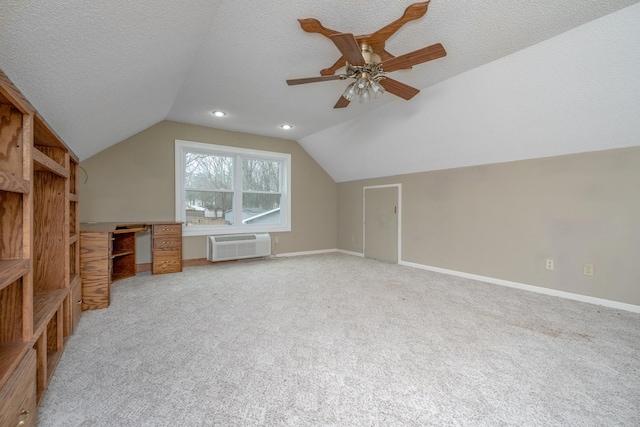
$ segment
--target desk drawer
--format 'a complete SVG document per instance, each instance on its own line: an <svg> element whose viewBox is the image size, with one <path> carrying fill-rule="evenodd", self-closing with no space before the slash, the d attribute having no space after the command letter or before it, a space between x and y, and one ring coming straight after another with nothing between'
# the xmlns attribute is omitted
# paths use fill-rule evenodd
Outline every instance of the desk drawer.
<svg viewBox="0 0 640 427"><path fill-rule="evenodd" d="M159 251L154 251L152 267L152 274L158 274L181 272L182 270L182 250L161 250Z"/></svg>
<svg viewBox="0 0 640 427"><path fill-rule="evenodd" d="M176 224L169 224L153 225L152 230L153 237L173 235L182 235L182 223Z"/></svg>
<svg viewBox="0 0 640 427"><path fill-rule="evenodd" d="M35 351L30 350L24 358L5 386L0 392L0 426L34 426L36 415L36 362Z"/></svg>
<svg viewBox="0 0 640 427"><path fill-rule="evenodd" d="M182 243L181 238L172 236L166 236L160 237L153 238L153 250L162 250L164 249L169 250L177 250L181 249Z"/></svg>

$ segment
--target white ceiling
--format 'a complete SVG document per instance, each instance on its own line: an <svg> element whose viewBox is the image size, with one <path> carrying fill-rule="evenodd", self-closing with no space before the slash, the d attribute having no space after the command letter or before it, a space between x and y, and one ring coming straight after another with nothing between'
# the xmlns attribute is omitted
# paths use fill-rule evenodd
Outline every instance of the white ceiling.
<svg viewBox="0 0 640 427"><path fill-rule="evenodd" d="M522 89L523 82L515 73L535 73L535 68L552 69L558 64L545 60L544 50L534 46L547 39L554 59L572 68L566 54L568 41L587 42L578 50L589 59L602 54L615 63L618 57L606 52L619 44L608 29L602 37L584 38L599 28L550 40L554 36L634 4L640 0L558 0L551 2L500 0L469 1L433 0L424 18L406 24L387 42L387 50L396 56L440 41L449 54L444 58L392 74L394 78L423 90L412 101L401 100L390 94L363 106L353 102L347 109L332 109L347 82L335 81L287 87L285 79L316 76L340 57L334 45L323 36L302 31L297 18L317 18L328 28L356 34L370 33L399 18L411 1L401 2L352 0L347 2L308 0L261 2L254 0L102 0L98 2L67 2L47 0L2 0L0 12L0 66L82 160L164 119L299 141L337 181L554 154L554 150L533 150L526 144L504 146L504 140L515 136L497 132L498 145L490 146L491 132L486 133L482 149L470 136L477 135L464 112L482 115ZM518 115L529 111L507 108L508 120L525 128L537 128ZM578 106L584 88L575 87L567 107ZM638 6L617 13L633 16L635 28L640 27ZM209 113L218 108L230 114L218 120ZM570 146L558 153L602 148ZM486 82L486 87L465 98L478 83ZM293 130L283 132L279 125L286 122L295 125ZM363 157L372 162L367 168L356 165ZM535 86L522 96L536 98ZM437 139L437 150L424 148ZM404 144L391 145L402 135ZM527 55L511 55L526 48ZM487 106L471 106L485 99ZM387 161L392 167L377 169ZM430 136L429 122L436 127ZM362 131L377 126L380 131ZM630 53L623 48L615 54ZM530 63L535 57L543 63Z"/></svg>

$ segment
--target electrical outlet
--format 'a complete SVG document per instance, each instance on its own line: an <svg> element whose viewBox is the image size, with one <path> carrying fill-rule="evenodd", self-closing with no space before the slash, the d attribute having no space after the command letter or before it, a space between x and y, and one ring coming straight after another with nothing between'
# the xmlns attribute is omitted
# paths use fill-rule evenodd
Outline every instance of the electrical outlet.
<svg viewBox="0 0 640 427"><path fill-rule="evenodd" d="M583 268L584 275L591 276L593 276L594 272L594 268L592 264L584 264L584 270Z"/></svg>
<svg viewBox="0 0 640 427"><path fill-rule="evenodd" d="M552 259L546 259L546 269L549 270L554 270L554 260Z"/></svg>
<svg viewBox="0 0 640 427"><path fill-rule="evenodd" d="M356 242L355 241L355 237L356 236L352 235L351 238L352 243Z"/></svg>
<svg viewBox="0 0 640 427"><path fill-rule="evenodd" d="M275 244L277 245L279 242L279 238L277 237L275 237Z"/></svg>

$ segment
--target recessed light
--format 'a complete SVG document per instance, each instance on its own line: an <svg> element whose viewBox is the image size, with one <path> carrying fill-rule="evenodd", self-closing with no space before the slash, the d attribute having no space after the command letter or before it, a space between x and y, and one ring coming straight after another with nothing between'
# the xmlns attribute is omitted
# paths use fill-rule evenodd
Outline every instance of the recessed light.
<svg viewBox="0 0 640 427"><path fill-rule="evenodd" d="M227 113L223 111L216 110L211 113L216 117L223 117L227 115Z"/></svg>
<svg viewBox="0 0 640 427"><path fill-rule="evenodd" d="M280 127L285 130L289 130L293 128L293 126L289 124L282 124Z"/></svg>

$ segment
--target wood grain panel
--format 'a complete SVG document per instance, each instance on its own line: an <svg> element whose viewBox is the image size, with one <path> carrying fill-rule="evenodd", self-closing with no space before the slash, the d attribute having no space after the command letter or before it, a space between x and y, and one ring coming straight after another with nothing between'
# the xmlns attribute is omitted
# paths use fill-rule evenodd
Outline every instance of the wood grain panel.
<svg viewBox="0 0 640 427"><path fill-rule="evenodd" d="M8 105L0 105L0 170L19 178L22 178L23 158L23 116L20 111Z"/></svg>
<svg viewBox="0 0 640 427"><path fill-rule="evenodd" d="M62 141L62 140L52 129L40 114L36 114L34 117L34 145L39 146L44 146L69 150Z"/></svg>
<svg viewBox="0 0 640 427"><path fill-rule="evenodd" d="M34 426L36 419L36 356L35 351L31 350L24 357L4 388L0 392L0 426Z"/></svg>
<svg viewBox="0 0 640 427"><path fill-rule="evenodd" d="M70 172L63 166L59 164L40 150L34 147L32 152L34 163L34 170L36 171L51 172L63 178L67 178Z"/></svg>
<svg viewBox="0 0 640 427"><path fill-rule="evenodd" d="M68 249L65 245L65 233L68 221L65 217L66 196L64 179L47 172L34 172L33 196L34 256L33 269L34 291L65 288L65 272L66 258L65 254Z"/></svg>
<svg viewBox="0 0 640 427"><path fill-rule="evenodd" d="M30 190L30 182L21 178L12 175L4 172L0 171L0 191L5 191L23 193L28 193Z"/></svg>
<svg viewBox="0 0 640 427"><path fill-rule="evenodd" d="M153 258L152 267L152 274L161 274L178 272L182 271L181 254L180 250L175 250L171 251L160 251L155 253Z"/></svg>
<svg viewBox="0 0 640 427"><path fill-rule="evenodd" d="M178 235L182 235L182 223L178 223L174 224L154 224L152 227L152 235L155 236Z"/></svg>
<svg viewBox="0 0 640 427"><path fill-rule="evenodd" d="M130 277L135 276L136 272L135 257L135 252L132 252L125 255L113 257L112 262L112 279L115 283L115 281L124 279Z"/></svg>
<svg viewBox="0 0 640 427"><path fill-rule="evenodd" d="M65 298L67 297L68 291L64 289L58 289L60 290L42 291L34 293L33 301L34 307L34 336L39 336L45 329L47 325L56 312L59 310Z"/></svg>
<svg viewBox="0 0 640 427"><path fill-rule="evenodd" d="M113 255L116 256L121 253L128 253L135 252L135 233L129 232L130 233L113 234Z"/></svg>
<svg viewBox="0 0 640 427"><path fill-rule="evenodd" d="M110 243L111 233L106 232L102 233L81 232L80 237L80 264L82 283L82 309L86 310L99 309L108 307L110 302Z"/></svg>
<svg viewBox="0 0 640 427"><path fill-rule="evenodd" d="M25 275L29 272L30 265L29 260L16 259L10 260L0 260L0 290L11 284Z"/></svg>
<svg viewBox="0 0 640 427"><path fill-rule="evenodd" d="M181 238L169 238L165 236L164 238L160 237L161 238L153 238L153 250L160 250L165 249L170 250L181 249L182 243Z"/></svg>
<svg viewBox="0 0 640 427"><path fill-rule="evenodd" d="M18 279L9 285L0 290L0 345L22 340L23 324L22 312L23 308L23 291L22 280Z"/></svg>
<svg viewBox="0 0 640 427"><path fill-rule="evenodd" d="M79 167L78 163L70 159L69 176L70 193L76 195L78 194L79 182L79 178L78 173Z"/></svg>
<svg viewBox="0 0 640 427"><path fill-rule="evenodd" d="M10 377L17 367L22 357L27 353L31 346L29 342L23 341L16 341L8 344L0 344L0 389L6 384Z"/></svg>
<svg viewBox="0 0 640 427"><path fill-rule="evenodd" d="M152 274L160 274L182 272L182 223L170 223L166 224L152 224Z"/></svg>
<svg viewBox="0 0 640 427"><path fill-rule="evenodd" d="M70 332L72 333L76 329L80 319L82 311L82 288L81 281L78 279L73 282L71 286L71 290L70 309L71 313Z"/></svg>
<svg viewBox="0 0 640 427"><path fill-rule="evenodd" d="M76 234L78 231L78 204L73 202L70 202L69 211L69 234L72 235Z"/></svg>
<svg viewBox="0 0 640 427"><path fill-rule="evenodd" d="M69 275L70 277L74 276L78 273L77 269L76 260L76 249L77 245L73 244L74 245L69 245Z"/></svg>
<svg viewBox="0 0 640 427"><path fill-rule="evenodd" d="M10 80L0 69L0 95L2 95L3 103L10 103L20 110L24 114L35 114L35 109Z"/></svg>
<svg viewBox="0 0 640 427"><path fill-rule="evenodd" d="M22 194L0 191L0 259L15 258L22 258L23 250L23 207Z"/></svg>
<svg viewBox="0 0 640 427"><path fill-rule="evenodd" d="M66 162L67 162L68 150L64 148L56 147L52 147L40 145L36 145L35 148L51 159L66 170L65 176L69 177L69 173L68 168Z"/></svg>
<svg viewBox="0 0 640 427"><path fill-rule="evenodd" d="M47 346L47 334L41 333L34 345L34 349L36 350L36 377L37 400L38 402L41 398L47 385L47 354L46 350Z"/></svg>

